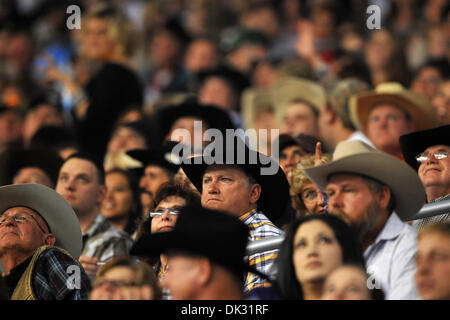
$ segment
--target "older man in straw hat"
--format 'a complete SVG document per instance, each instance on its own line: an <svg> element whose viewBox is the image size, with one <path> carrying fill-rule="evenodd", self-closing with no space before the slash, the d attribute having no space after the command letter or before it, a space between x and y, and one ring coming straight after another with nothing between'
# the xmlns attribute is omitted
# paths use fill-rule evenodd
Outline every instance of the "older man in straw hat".
<svg viewBox="0 0 450 320"><path fill-rule="evenodd" d="M385 153L377 151L361 141L346 141L338 144L333 155L333 161L316 167L303 169L306 173L321 190L325 190L329 198L328 208L330 212L341 217L353 227L363 246L368 271L372 276L374 286L380 285L385 290L387 299L414 299L419 298L414 283L414 275L416 267L414 259L417 241L417 232L413 227L400 220L407 220L419 211L425 200L425 190L416 173L399 159Z"/></svg>
<svg viewBox="0 0 450 320"><path fill-rule="evenodd" d="M397 157L402 160L403 158L399 142L399 136L416 131L429 129L437 125L437 121L436 112L428 98L418 93L407 90L399 83L390 82L378 85L374 91L364 93L354 96L350 99L350 112L351 118L356 127L367 136L377 149Z"/></svg>
<svg viewBox="0 0 450 320"><path fill-rule="evenodd" d="M68 203L54 190L40 184L20 184L0 187L0 257L5 268L3 276L9 291L10 298L20 300L86 299L90 287L89 279L77 259L81 253L82 243L81 228L75 213Z"/></svg>

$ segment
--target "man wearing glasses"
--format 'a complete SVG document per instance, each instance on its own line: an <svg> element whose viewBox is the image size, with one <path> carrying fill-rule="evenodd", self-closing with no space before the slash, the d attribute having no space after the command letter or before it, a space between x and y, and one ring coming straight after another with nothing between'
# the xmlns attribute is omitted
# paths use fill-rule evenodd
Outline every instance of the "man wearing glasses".
<svg viewBox="0 0 450 320"><path fill-rule="evenodd" d="M450 159L448 156L450 152L450 125L447 125L427 130L416 132L406 135L400 136L400 143L406 162L417 171L421 181L424 184L427 197L427 202L431 203L441 201L450 200ZM441 214L421 219L416 219L414 225L420 230L426 225L434 223L442 223L450 221L450 212Z"/></svg>
<svg viewBox="0 0 450 320"><path fill-rule="evenodd" d="M9 298L15 300L27 300L86 299L90 286L89 279L81 266L76 260L81 255L82 243L81 228L75 213L68 203L58 194L54 190L39 184L20 184L0 187L0 255L4 268L2 275L8 291Z"/></svg>

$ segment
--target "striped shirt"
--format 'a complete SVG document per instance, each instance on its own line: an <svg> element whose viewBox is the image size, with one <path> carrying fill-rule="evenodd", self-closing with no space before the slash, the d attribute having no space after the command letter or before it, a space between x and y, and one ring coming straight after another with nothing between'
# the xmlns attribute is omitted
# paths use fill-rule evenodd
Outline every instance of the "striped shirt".
<svg viewBox="0 0 450 320"><path fill-rule="evenodd" d="M440 224L450 222L450 212L445 213L428 217L422 219L418 219L413 222L413 226L419 231L424 227L427 225L434 224ZM429 203L432 203L441 201L450 200L450 194L448 194L448 195L434 199L429 201Z"/></svg>
<svg viewBox="0 0 450 320"><path fill-rule="evenodd" d="M239 217L241 221L247 225L250 229L249 236L249 241L255 241L278 236L284 235L284 232L276 227L263 213L253 210ZM255 254L248 257L249 265L261 272L268 275L278 254L278 249L271 250ZM244 287L244 292L248 293L252 290L259 287L269 287L272 285L266 280L262 279L258 276L248 272Z"/></svg>

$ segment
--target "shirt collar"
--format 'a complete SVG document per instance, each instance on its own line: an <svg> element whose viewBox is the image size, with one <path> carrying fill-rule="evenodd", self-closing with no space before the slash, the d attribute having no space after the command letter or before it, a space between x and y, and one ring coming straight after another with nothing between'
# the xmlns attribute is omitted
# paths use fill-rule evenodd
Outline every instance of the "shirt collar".
<svg viewBox="0 0 450 320"><path fill-rule="evenodd" d="M394 212L392 212L390 216L386 222L382 230L378 236L374 243L377 243L378 241L385 240L390 240L394 239L399 236L403 228L404 224L397 215L394 210Z"/></svg>
<svg viewBox="0 0 450 320"><path fill-rule="evenodd" d="M89 237L93 235L96 231L102 224L106 219L100 211L99 214L97 216L83 234L83 236L86 235Z"/></svg>
<svg viewBox="0 0 450 320"><path fill-rule="evenodd" d="M243 221L246 219L255 212L256 212L256 209L253 209L249 211L240 216L239 217L240 220Z"/></svg>

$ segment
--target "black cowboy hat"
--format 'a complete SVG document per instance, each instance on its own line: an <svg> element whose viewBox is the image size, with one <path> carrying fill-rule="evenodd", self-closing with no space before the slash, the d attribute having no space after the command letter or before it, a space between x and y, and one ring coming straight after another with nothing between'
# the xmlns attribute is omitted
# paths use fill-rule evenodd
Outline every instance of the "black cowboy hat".
<svg viewBox="0 0 450 320"><path fill-rule="evenodd" d="M152 142L159 144L163 142L168 134L172 126L179 118L188 117L195 117L200 119L205 122L204 127L214 128L220 130L224 135L227 129L235 129L235 126L232 121L228 112L221 108L212 105L199 103L196 98L188 98L182 103L175 105L163 107L157 110L152 120L154 132L152 136Z"/></svg>
<svg viewBox="0 0 450 320"><path fill-rule="evenodd" d="M140 256L148 256L152 257L173 249L201 255L207 257L212 261L223 266L240 277L246 272L251 272L265 279L270 279L266 275L249 266L244 260L249 234L249 228L236 217L224 211L212 210L196 205L191 205L182 208L177 221L173 230L166 232L155 233L146 235L138 239L130 250L130 254Z"/></svg>
<svg viewBox="0 0 450 320"><path fill-rule="evenodd" d="M207 168L211 164L221 164L215 160L222 157L222 163L235 165L241 168L247 174L254 178L261 186L261 194L258 203L258 207L274 224L280 218L289 202L289 185L285 175L275 160L263 154L249 148L239 137L233 136L232 144L233 148L228 149L226 145L230 142L225 140L222 146L217 145L216 154L212 157L207 155L192 157L188 163L189 158L182 162L182 168L186 175L199 192L202 193L202 184L203 176ZM276 173L264 174L263 170L266 170L270 168L276 168ZM233 159L228 159L227 154L233 149Z"/></svg>
<svg viewBox="0 0 450 320"><path fill-rule="evenodd" d="M14 177L18 172L20 170L27 167L37 167L43 170L51 180L54 186L56 184L59 172L59 170L63 163L62 159L58 154L53 151L48 149L34 148L27 149L17 148L11 148L0 154L0 185L4 185L11 184Z"/></svg>
<svg viewBox="0 0 450 320"><path fill-rule="evenodd" d="M168 141L159 147L155 147L146 149L136 149L130 150L125 153L131 157L139 161L143 164L144 168L149 165L154 165L162 167L166 169L174 174L177 173L181 165L181 159L176 157L172 152L173 147L179 143L172 141ZM143 170L139 167L139 171Z"/></svg>
<svg viewBox="0 0 450 320"><path fill-rule="evenodd" d="M299 146L302 150L304 152L308 154L314 154L317 142L321 142L321 140L313 136L305 134L299 134L298 136L294 137L288 134L280 134L278 138L279 147L280 153L284 149L291 146ZM326 153L327 152L322 142L322 152Z"/></svg>
<svg viewBox="0 0 450 320"><path fill-rule="evenodd" d="M439 145L445 145L450 146L450 125L444 125L436 128L420 131L415 132L408 134L400 136L399 140L402 151L404 157L406 162L417 171L420 165L417 161L415 157L419 154L423 152L428 148L432 146Z"/></svg>

